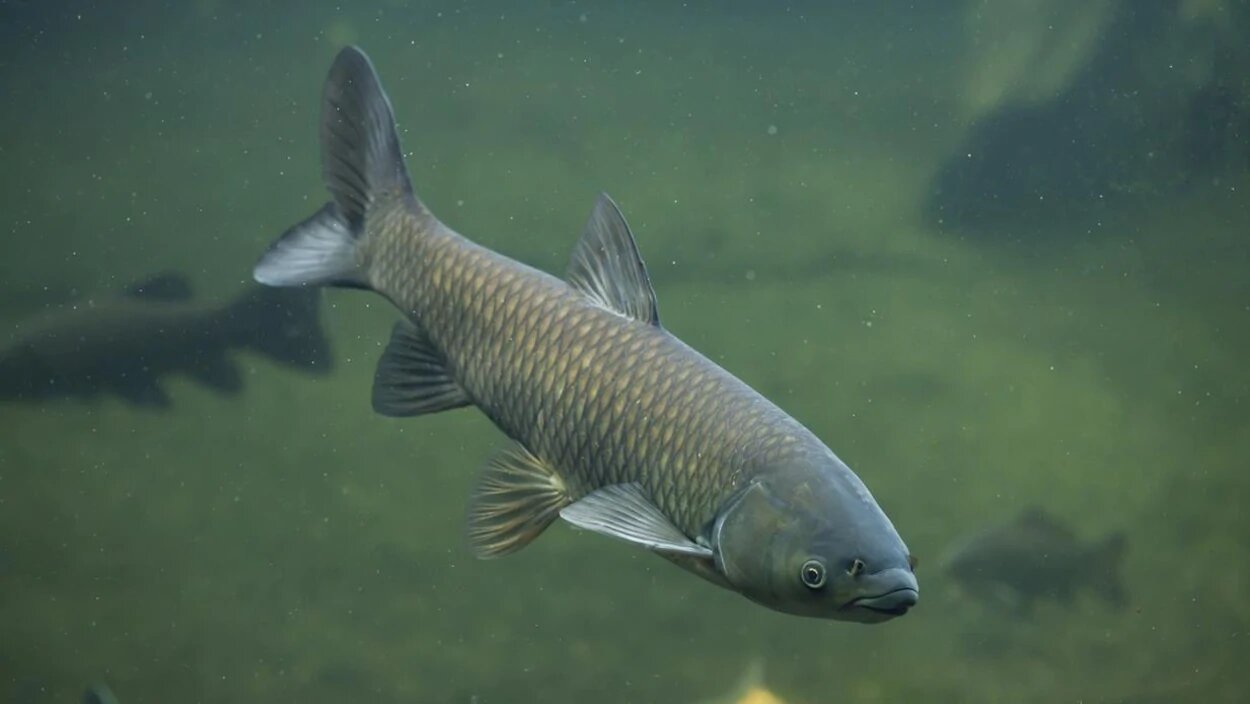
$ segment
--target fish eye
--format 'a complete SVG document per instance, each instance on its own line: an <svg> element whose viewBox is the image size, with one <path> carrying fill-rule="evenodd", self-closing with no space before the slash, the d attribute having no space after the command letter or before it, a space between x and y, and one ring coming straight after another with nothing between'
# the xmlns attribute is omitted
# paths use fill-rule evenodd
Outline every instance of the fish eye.
<svg viewBox="0 0 1250 704"><path fill-rule="evenodd" d="M909 554L907 560L910 569L914 572L918 565L919 559Z"/></svg>
<svg viewBox="0 0 1250 704"><path fill-rule="evenodd" d="M847 569L848 574L853 577L859 575L865 569L865 565L863 561L857 558L850 563Z"/></svg>
<svg viewBox="0 0 1250 704"><path fill-rule="evenodd" d="M808 587L812 589L818 589L824 586L826 579L826 573L825 566L820 561L812 559L807 561L803 564L800 572L803 583Z"/></svg>

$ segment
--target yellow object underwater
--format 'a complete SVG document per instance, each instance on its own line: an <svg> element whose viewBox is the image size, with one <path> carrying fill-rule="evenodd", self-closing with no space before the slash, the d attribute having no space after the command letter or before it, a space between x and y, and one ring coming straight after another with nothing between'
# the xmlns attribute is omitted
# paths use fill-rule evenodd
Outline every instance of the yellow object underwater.
<svg viewBox="0 0 1250 704"><path fill-rule="evenodd" d="M739 699L735 700L735 704L786 704L783 700L762 686L755 686L746 691Z"/></svg>
<svg viewBox="0 0 1250 704"><path fill-rule="evenodd" d="M764 669L762 660L757 658L749 663L743 676L738 684L727 694L720 697L702 702L701 704L786 704L788 703L768 689L763 682Z"/></svg>

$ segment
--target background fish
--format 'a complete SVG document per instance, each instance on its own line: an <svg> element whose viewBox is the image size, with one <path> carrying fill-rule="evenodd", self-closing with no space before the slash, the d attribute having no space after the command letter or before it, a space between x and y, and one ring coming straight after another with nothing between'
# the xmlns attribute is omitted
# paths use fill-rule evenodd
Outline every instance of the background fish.
<svg viewBox="0 0 1250 704"><path fill-rule="evenodd" d="M1114 533L1096 542L1086 543L1079 540L1072 531L1044 510L1035 507L1027 509L1014 519L972 536L954 546L944 561L944 572L969 595L997 607L1028 611L1039 599L1048 598L1071 604L1078 592L1085 590L1092 591L1114 607L1124 606L1126 599L1119 573L1127 542L1123 533Z"/></svg>
<svg viewBox="0 0 1250 704"><path fill-rule="evenodd" d="M208 304L194 301L189 283L177 274L161 274L129 288L123 295L58 307L18 324L10 344L0 347L0 399L31 401L57 397L94 397L111 394L140 407L166 408L172 403L160 380L171 373L184 373L206 386L224 393L236 393L244 386L241 371L228 355L231 349L251 349L281 363L319 374L327 372L333 367L329 344L319 322L319 293L312 290L279 291L253 286L229 304Z"/></svg>
<svg viewBox="0 0 1250 704"><path fill-rule="evenodd" d="M484 471L471 502L468 535L479 557L503 556L527 545L558 516L579 527L641 545L702 576L780 612L873 623L905 613L919 598L907 547L860 479L807 429L743 383L662 329L650 280L627 224L607 196L599 198L563 281L474 244L439 221L414 195L404 166L389 100L364 52L350 47L339 53L324 87L321 130L323 177L334 200L284 234L257 263L255 279L279 286L324 284L371 289L391 300L408 318L397 327L376 371L373 406L385 415L410 416L475 405L518 444Z"/></svg>
<svg viewBox="0 0 1250 704"><path fill-rule="evenodd" d="M108 686L103 684L99 684L88 688L84 693L81 699L81 704L119 704L119 701Z"/></svg>

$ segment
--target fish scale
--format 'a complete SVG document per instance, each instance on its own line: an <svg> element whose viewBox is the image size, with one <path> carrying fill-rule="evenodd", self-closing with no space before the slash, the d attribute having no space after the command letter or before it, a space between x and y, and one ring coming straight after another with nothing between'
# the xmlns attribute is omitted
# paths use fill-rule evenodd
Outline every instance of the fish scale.
<svg viewBox="0 0 1250 704"><path fill-rule="evenodd" d="M253 276L269 286L339 285L378 291L404 313L378 363L373 392L374 410L389 416L415 416L473 405L516 443L493 458L477 480L467 521L469 542L479 557L500 557L524 547L558 517L578 527L644 546L700 576L778 610L805 615L877 623L907 612L919 595L907 548L859 478L808 430L741 381L667 332L660 324L653 289L632 234L615 204L601 194L562 280L475 244L439 221L416 197L406 174L391 107L365 54L350 47L339 54L326 81L322 107L323 178L335 199L285 233L259 261Z"/></svg>
<svg viewBox="0 0 1250 704"><path fill-rule="evenodd" d="M783 445L782 439L803 437L807 431L756 392L662 329L599 307L558 279L474 244L435 220L387 218L369 237L375 260L396 263L379 269L371 283L426 331L442 352L467 394L504 432L561 473L574 500L604 485L638 481L681 529L695 536L711 518L720 501L750 475L744 471L753 459L745 448ZM674 443L664 428L684 424L691 430ZM647 392L657 386L668 390L664 395ZM554 393L557 378L564 391Z"/></svg>

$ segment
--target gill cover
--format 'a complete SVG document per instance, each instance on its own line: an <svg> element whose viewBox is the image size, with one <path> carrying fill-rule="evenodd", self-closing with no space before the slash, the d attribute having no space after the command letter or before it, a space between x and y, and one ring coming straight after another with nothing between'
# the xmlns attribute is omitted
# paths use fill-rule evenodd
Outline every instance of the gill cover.
<svg viewBox="0 0 1250 704"><path fill-rule="evenodd" d="M715 521L712 538L716 566L719 572L747 596L752 596L750 586L768 584L771 580L770 567L771 561L766 557L771 554L773 539L784 531L795 519L792 513L787 511L784 503L759 482L752 482L730 501Z"/></svg>

